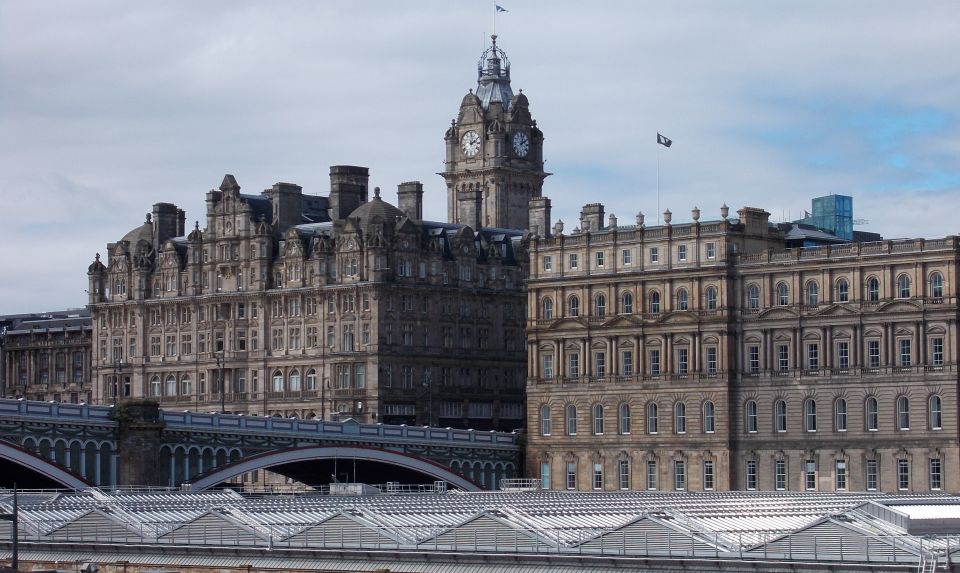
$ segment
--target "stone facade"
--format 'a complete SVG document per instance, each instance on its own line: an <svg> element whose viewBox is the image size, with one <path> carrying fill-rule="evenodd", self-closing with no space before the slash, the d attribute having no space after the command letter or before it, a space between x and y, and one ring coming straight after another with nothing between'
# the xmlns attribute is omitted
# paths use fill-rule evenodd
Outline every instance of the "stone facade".
<svg viewBox="0 0 960 573"><path fill-rule="evenodd" d="M699 223L700 210L693 210L693 224L672 225L669 210L663 226L646 227L640 214L636 226L618 226L614 216L603 226L603 206L587 205L580 220L583 230L564 236L561 225L533 242L528 297L528 475L539 476L554 489L659 489L870 490L897 491L960 490L957 412L957 239L887 241L786 249L784 233L769 223L767 212L744 207L737 218Z"/></svg>
<svg viewBox="0 0 960 573"><path fill-rule="evenodd" d="M367 201L367 168L332 166L330 197L306 196L297 185L278 183L260 195L244 195L233 176L227 175L219 189L207 194L206 227L184 235L176 207L158 203L145 223L108 247L106 265L98 259L90 266L90 306L94 321L94 395L98 402L145 397L157 398L162 406L308 418L348 417L370 422L447 425L483 429L513 429L523 426L524 305L523 280L526 273L526 241L521 231L495 231L419 220L419 198L407 202L417 212L408 214L380 199L379 190ZM400 192L417 184L403 183Z"/></svg>
<svg viewBox="0 0 960 573"><path fill-rule="evenodd" d="M46 401L50 400L74 403L85 402L91 400L91 317L85 309L0 317L0 387L4 396Z"/></svg>

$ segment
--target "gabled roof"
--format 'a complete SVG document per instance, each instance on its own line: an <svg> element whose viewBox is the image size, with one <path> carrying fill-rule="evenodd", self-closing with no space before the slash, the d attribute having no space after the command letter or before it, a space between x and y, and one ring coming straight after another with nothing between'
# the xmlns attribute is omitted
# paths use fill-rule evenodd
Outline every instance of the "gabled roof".
<svg viewBox="0 0 960 573"><path fill-rule="evenodd" d="M157 540L204 545L212 544L219 545L261 545L267 542L269 535L262 532L233 518L222 510L212 509L202 515L162 535L158 536Z"/></svg>
<svg viewBox="0 0 960 573"><path fill-rule="evenodd" d="M420 547L431 547L449 549L468 548L472 550L514 548L518 550L557 547L557 542L547 537L535 529L522 527L498 510L486 510L475 515L443 532L422 541Z"/></svg>

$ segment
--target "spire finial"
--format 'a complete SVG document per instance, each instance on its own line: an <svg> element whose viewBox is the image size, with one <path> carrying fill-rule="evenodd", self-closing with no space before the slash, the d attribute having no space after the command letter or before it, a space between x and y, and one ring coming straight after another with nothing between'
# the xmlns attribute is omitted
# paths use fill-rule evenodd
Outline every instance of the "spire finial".
<svg viewBox="0 0 960 573"><path fill-rule="evenodd" d="M199 222L197 221L195 221L195 230L199 230Z"/></svg>
<svg viewBox="0 0 960 573"><path fill-rule="evenodd" d="M96 262L100 262L101 255L98 251L95 256L95 260Z"/></svg>
<svg viewBox="0 0 960 573"><path fill-rule="evenodd" d="M491 34L492 44L495 49L496 47L497 34Z"/></svg>
<svg viewBox="0 0 960 573"><path fill-rule="evenodd" d="M374 198L376 199L380 199L380 189L378 186L374 188Z"/></svg>

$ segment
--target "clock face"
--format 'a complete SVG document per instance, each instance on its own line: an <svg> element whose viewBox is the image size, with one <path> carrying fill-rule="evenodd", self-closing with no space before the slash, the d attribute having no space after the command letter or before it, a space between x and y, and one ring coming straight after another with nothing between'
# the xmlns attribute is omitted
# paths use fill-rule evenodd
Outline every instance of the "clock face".
<svg viewBox="0 0 960 573"><path fill-rule="evenodd" d="M474 157L480 152L480 137L476 132L471 130L465 133L461 140L462 150L467 157Z"/></svg>
<svg viewBox="0 0 960 573"><path fill-rule="evenodd" d="M512 141L513 149L516 155L521 158L526 157L529 151L529 138L525 132L518 132L513 135Z"/></svg>

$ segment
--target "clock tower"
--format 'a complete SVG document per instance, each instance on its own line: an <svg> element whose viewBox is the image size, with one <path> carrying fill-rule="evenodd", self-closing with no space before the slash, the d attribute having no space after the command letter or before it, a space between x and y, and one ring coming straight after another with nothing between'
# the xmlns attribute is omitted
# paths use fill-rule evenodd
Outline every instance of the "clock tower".
<svg viewBox="0 0 960 573"><path fill-rule="evenodd" d="M543 135L530 115L528 99L521 91L514 96L510 83L510 64L505 53L496 44L497 36L493 34L491 45L482 55L478 63L478 86L463 98L457 118L453 120L445 135L446 151L445 169L442 174L447 184L449 222L468 225L474 228L489 227L516 229L530 229L530 201L541 197L543 180L550 174L544 172L542 151Z"/></svg>

